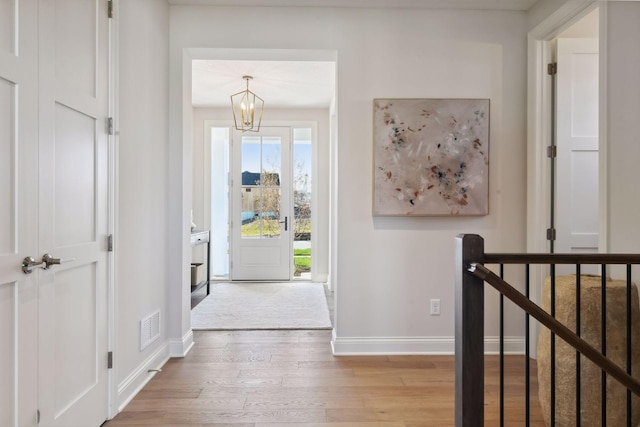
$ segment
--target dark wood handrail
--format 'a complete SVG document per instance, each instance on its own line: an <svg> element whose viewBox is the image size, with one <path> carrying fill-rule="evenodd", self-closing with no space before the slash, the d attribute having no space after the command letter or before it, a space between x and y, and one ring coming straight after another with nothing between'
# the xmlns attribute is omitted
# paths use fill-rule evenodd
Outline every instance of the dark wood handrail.
<svg viewBox="0 0 640 427"><path fill-rule="evenodd" d="M640 382L629 375L624 370L604 356L600 352L561 323L551 316L548 313L490 270L478 263L471 263L467 269L469 272L487 282L506 297L524 310L553 332L560 337L603 370L616 379L635 394L640 396ZM485 254L485 262L489 262L490 254ZM527 258L532 254L527 254Z"/></svg>
<svg viewBox="0 0 640 427"><path fill-rule="evenodd" d="M640 264L640 254L568 254L528 253L484 253L484 264Z"/></svg>

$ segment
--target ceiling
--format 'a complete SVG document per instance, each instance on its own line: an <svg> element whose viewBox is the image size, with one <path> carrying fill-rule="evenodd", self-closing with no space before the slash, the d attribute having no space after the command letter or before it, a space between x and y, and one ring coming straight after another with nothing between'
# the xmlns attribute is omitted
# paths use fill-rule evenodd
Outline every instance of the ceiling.
<svg viewBox="0 0 640 427"><path fill-rule="evenodd" d="M195 107L230 107L230 95L245 89L246 84L241 76L248 75L255 77L250 81L249 88L264 100L267 107L314 108L328 108L335 93L335 62L294 61L250 61L228 60L193 60L192 102ZM413 8L485 9L502 10L527 10L538 0L168 0L172 4L184 5L193 4L220 6L271 7L353 7L370 8L374 7Z"/></svg>
<svg viewBox="0 0 640 427"><path fill-rule="evenodd" d="M335 92L335 62L299 61L248 61L226 60L194 60L192 64L192 104L197 107L230 107L230 96L245 89L247 83L241 77L248 74L254 77L249 83L249 89L264 100L267 107L329 108Z"/></svg>
<svg viewBox="0 0 640 427"><path fill-rule="evenodd" d="M279 7L355 7L378 8L382 7L405 8L436 8L459 9L482 9L505 10L527 10L538 0L168 0L172 4L192 4L222 6Z"/></svg>

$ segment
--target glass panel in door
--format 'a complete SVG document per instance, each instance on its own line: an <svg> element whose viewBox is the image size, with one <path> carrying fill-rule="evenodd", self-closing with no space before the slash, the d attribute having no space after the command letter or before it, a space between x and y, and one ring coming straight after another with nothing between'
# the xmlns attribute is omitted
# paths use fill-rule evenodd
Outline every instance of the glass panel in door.
<svg viewBox="0 0 640 427"><path fill-rule="evenodd" d="M242 184L240 189L242 201L241 220L241 238L246 239L272 239L281 237L280 227L281 199L281 175L282 141L280 137L266 136L242 136Z"/></svg>
<svg viewBox="0 0 640 427"><path fill-rule="evenodd" d="M293 128L293 150L292 154L293 162L293 198L294 220L293 227L294 233L293 242L294 279L311 279L312 252L311 254L312 236L311 218L312 208L311 204L312 196L312 128Z"/></svg>

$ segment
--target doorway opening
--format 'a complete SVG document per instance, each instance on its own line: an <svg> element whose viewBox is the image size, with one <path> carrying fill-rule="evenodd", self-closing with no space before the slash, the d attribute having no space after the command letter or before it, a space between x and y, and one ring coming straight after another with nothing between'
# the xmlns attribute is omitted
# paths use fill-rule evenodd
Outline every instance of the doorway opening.
<svg viewBox="0 0 640 427"><path fill-rule="evenodd" d="M222 58L215 58L214 51L198 52L199 56L191 60L191 100L193 120L192 144L193 176L191 208L196 229L211 231L209 258L200 247L192 255L192 262L209 265L210 281L244 280L271 281L304 280L325 283L329 281L331 243L330 219L333 214L332 197L332 173L335 118L336 65L334 52L296 52L258 51L260 59L240 59L238 55L252 52L221 51ZM239 132L234 127L229 95L238 89L242 75L253 75L252 89L266 101L259 132ZM266 54L272 54L275 59L265 59Z"/></svg>
<svg viewBox="0 0 640 427"><path fill-rule="evenodd" d="M330 275L335 240L330 225L336 213L334 188L336 129L336 53L331 51L307 51L190 49L191 81L184 79L183 84L191 86L191 109L187 111L191 117L192 170L191 207L195 229L210 232L210 251L208 257L203 245L191 248L191 262L209 266L211 291L214 297L219 293L241 285L261 293L268 293L269 282L296 287L296 292L315 287L320 289L319 307L327 308L326 294L331 294ZM259 132L237 132L234 127L229 95L238 91L242 75L254 76L251 87L266 102ZM191 294L192 328L195 311L202 312L217 298ZM270 275L267 262L278 264L278 276Z"/></svg>
<svg viewBox="0 0 640 427"><path fill-rule="evenodd" d="M561 190L561 195L551 193L556 191L555 174L555 159L550 160L549 156L554 151L548 147L555 145L557 134L557 125L553 111L555 107L554 80L549 74L549 64L556 62L555 49L555 40L562 35L567 36L570 29L583 31L577 23L592 13L597 13L598 2L588 1L579 4L568 2L554 14L534 28L529 34L528 131L527 240L527 251L533 253L550 252L550 243L547 237L553 237L549 229L564 227L562 217L555 228L558 208L551 205L556 203L561 196L561 203L573 203L570 197L567 201L566 190ZM599 152L597 183L597 197L596 205L598 229L598 246L600 251L606 251L606 181L601 153ZM541 285L549 271L542 267L531 270L531 295L534 302L541 302ZM599 139L598 146L602 149L607 147L601 136L603 132L597 125L600 120L599 110L596 114L596 127ZM538 328L535 324L529 335L532 348L537 347ZM599 17L592 15L584 23L591 22L590 27L599 30L600 26ZM599 109L604 105L603 100L598 97L595 102ZM593 113L581 112L578 116L589 115L593 121ZM557 68L559 74L563 66L559 64ZM561 149L558 141L557 151ZM558 151L557 156L564 155ZM565 65L563 72L568 71ZM593 134L593 126L589 132ZM593 185L589 191L593 193ZM595 177L591 174L590 181ZM556 236L560 233L558 228Z"/></svg>

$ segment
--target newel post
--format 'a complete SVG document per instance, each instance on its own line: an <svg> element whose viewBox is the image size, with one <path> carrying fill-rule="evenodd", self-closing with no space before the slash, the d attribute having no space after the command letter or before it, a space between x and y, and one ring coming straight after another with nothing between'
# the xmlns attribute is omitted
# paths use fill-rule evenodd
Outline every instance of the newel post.
<svg viewBox="0 0 640 427"><path fill-rule="evenodd" d="M473 262L484 263L484 241L481 236L473 234L460 234L455 239L455 380L455 427L467 427L483 425L484 421L484 291L483 280L467 272L468 265Z"/></svg>

